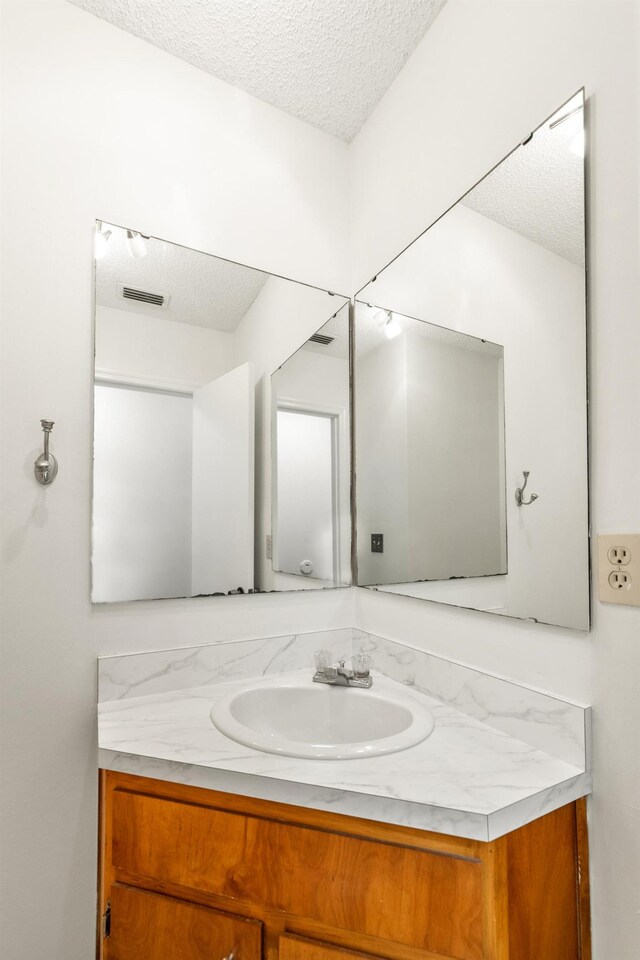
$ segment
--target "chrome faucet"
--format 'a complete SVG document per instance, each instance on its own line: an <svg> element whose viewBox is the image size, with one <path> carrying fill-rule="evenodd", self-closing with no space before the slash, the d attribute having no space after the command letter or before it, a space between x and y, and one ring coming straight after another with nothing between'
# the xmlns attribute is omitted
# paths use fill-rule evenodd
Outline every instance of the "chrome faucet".
<svg viewBox="0 0 640 960"><path fill-rule="evenodd" d="M336 665L331 665L331 653L327 650L320 650L315 653L315 662L316 670L313 677L314 682L323 683L331 685L367 688L372 687L372 678L370 674L370 658L365 654L361 652L352 657L352 669L346 668L344 658L338 660Z"/></svg>

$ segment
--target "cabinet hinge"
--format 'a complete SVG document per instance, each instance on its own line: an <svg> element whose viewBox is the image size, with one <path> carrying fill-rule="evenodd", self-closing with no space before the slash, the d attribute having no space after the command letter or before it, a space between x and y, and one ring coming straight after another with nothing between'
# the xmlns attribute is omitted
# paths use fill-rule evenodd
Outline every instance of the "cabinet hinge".
<svg viewBox="0 0 640 960"><path fill-rule="evenodd" d="M109 938L111 931L111 906L110 901L107 901L106 907L102 917L102 935L103 939Z"/></svg>

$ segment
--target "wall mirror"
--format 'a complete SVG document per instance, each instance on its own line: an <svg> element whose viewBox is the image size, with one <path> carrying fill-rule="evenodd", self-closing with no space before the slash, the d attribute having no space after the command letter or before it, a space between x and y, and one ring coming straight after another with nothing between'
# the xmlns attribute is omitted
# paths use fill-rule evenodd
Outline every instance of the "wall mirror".
<svg viewBox="0 0 640 960"><path fill-rule="evenodd" d="M589 629L589 608L584 181L584 98L582 90L564 105L358 293L355 308L355 423L358 585L384 591L582 630Z"/></svg>
<svg viewBox="0 0 640 960"><path fill-rule="evenodd" d="M350 573L339 557L350 552L350 501L337 493L331 503L332 536L340 538L330 557L331 571L321 568L321 577L273 568L272 555L271 431L272 427L271 374L287 379L288 400L321 404L349 423L349 361L336 344L348 342L348 302L346 298L101 221L96 227L94 447L92 542L92 601L103 602L304 589L350 585ZM325 382L322 397L308 396L296 389L294 369L303 364L309 384L328 364L321 344L306 342L325 326L335 332L334 376ZM308 482L283 465L282 478L297 506L296 523L311 527L316 506L308 491L297 487ZM336 429L332 442L348 446L348 433ZM314 544L300 543L301 560L311 558ZM333 459L332 471L342 470L349 457ZM278 540L283 552L291 534L283 534ZM339 488L337 471L331 482Z"/></svg>
<svg viewBox="0 0 640 960"><path fill-rule="evenodd" d="M272 569L275 583L282 587L301 578L312 588L351 584L351 545L350 512L351 479L349 337L349 313L347 305L339 311L271 376L272 435Z"/></svg>

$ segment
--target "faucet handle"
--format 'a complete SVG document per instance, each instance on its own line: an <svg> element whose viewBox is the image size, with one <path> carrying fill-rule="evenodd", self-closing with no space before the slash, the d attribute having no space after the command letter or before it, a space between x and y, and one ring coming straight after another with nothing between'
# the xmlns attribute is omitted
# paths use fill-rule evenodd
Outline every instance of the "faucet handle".
<svg viewBox="0 0 640 960"><path fill-rule="evenodd" d="M353 656L351 661L354 674L357 678L361 678L369 676L371 663L371 658L362 651L361 651Z"/></svg>
<svg viewBox="0 0 640 960"><path fill-rule="evenodd" d="M314 656L316 671L320 673L325 673L331 664L331 651L324 649L320 649L315 652Z"/></svg>

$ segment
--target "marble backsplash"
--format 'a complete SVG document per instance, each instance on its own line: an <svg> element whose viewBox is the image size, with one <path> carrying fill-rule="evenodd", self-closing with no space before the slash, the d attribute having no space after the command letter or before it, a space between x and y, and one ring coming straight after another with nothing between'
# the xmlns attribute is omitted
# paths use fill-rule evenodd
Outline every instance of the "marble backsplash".
<svg viewBox="0 0 640 960"><path fill-rule="evenodd" d="M426 694L515 738L530 744L550 755L585 770L589 755L589 708L505 680L398 642L350 628L213 644L176 650L167 650L99 659L99 702L153 695L205 686L238 679L279 674L300 669L313 670L313 653L320 648L328 648L336 659L362 649L372 657L372 670Z"/></svg>
<svg viewBox="0 0 640 960"><path fill-rule="evenodd" d="M351 656L353 633L352 627L340 629L238 641L218 642L208 645L103 658L99 660L98 702L164 693L240 679L279 674L295 670L308 668L310 672L314 670L314 651L325 646L337 656Z"/></svg>

